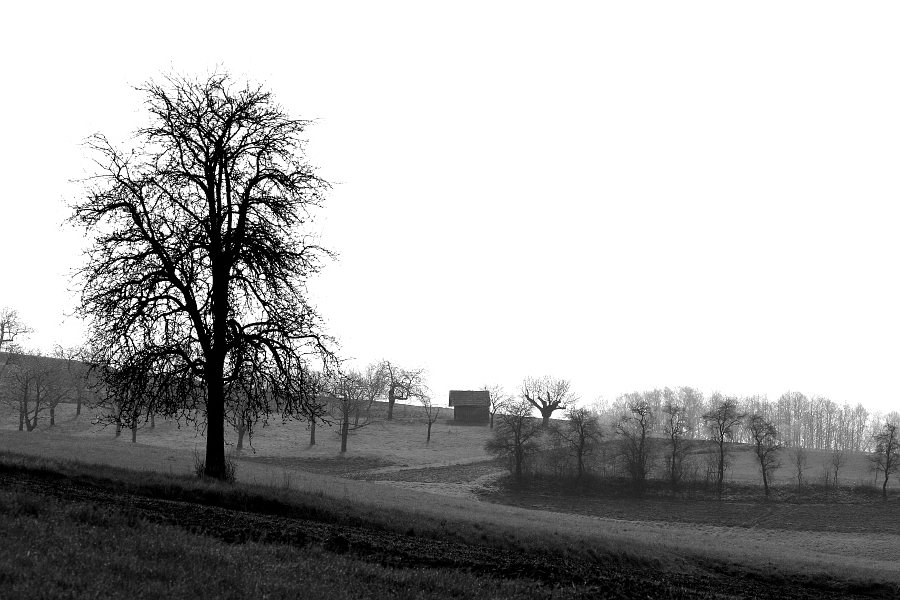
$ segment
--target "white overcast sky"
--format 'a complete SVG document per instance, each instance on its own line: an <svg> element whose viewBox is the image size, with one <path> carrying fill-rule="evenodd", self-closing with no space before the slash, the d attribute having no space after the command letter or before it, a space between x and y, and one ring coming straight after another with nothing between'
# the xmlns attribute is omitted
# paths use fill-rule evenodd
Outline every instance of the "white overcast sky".
<svg viewBox="0 0 900 600"><path fill-rule="evenodd" d="M384 357L427 369L436 398L445 403L448 389L470 389L497 382L512 390L527 374L568 377L585 401L666 385L775 397L789 388L886 411L899 408L900 322L900 5L894 2L526 2L194 3L15 3L4 8L0 52L0 187L2 193L0 306L15 307L36 330L29 343L40 348L79 342L79 325L64 316L74 305L66 273L80 262L80 235L59 225L78 187L68 182L88 173L81 141L94 131L122 141L145 120L134 86L165 71L202 74L218 66L267 85L292 115L315 120L307 156L335 186L320 224L325 243L341 255L310 287L345 355L364 363Z"/></svg>

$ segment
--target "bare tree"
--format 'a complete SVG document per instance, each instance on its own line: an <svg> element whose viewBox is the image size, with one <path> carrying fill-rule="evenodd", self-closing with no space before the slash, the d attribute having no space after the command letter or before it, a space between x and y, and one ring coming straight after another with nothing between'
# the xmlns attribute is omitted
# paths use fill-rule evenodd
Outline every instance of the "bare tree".
<svg viewBox="0 0 900 600"><path fill-rule="evenodd" d="M344 373L340 373L333 376L329 387L330 395L332 396L330 404L333 418L338 422L341 442L340 453L346 453L349 433L366 425L367 421L358 425L351 425L351 420L361 405L366 403L366 388L363 376L354 370Z"/></svg>
<svg viewBox="0 0 900 600"><path fill-rule="evenodd" d="M330 414L331 409L324 395L328 393L328 381L326 376L318 372L312 371L307 374L305 381L308 388L308 396L313 399L307 404L306 411L306 420L309 430L309 446L314 446L316 443L316 431L318 422L322 422L326 420L326 415ZM354 426L359 426L359 419L357 418Z"/></svg>
<svg viewBox="0 0 900 600"><path fill-rule="evenodd" d="M497 423L492 436L486 444L485 448L489 453L510 459L516 479L522 479L525 462L528 456L535 452L539 446L538 439L543 430L542 424L532 417L533 406L524 398L518 401L508 403L502 407L502 411L497 416Z"/></svg>
<svg viewBox="0 0 900 600"><path fill-rule="evenodd" d="M392 420L395 401L399 399L404 400L414 397L420 398L425 395L424 369L406 369L386 360L381 363L385 380L385 386L388 391L388 411L387 420Z"/></svg>
<svg viewBox="0 0 900 600"><path fill-rule="evenodd" d="M37 427L40 414L50 411L51 417L51 426L55 424L55 407L69 395L70 390L65 381L62 370L58 366L35 350L28 353L14 352L8 357L7 372L3 382L3 397L5 402L18 410L19 416L19 430L33 431Z"/></svg>
<svg viewBox="0 0 900 600"><path fill-rule="evenodd" d="M430 440L432 427L439 417L440 413L440 407L435 405L434 404L432 398L428 395L423 395L418 397L423 406L426 417L427 427L426 445L430 444Z"/></svg>
<svg viewBox="0 0 900 600"><path fill-rule="evenodd" d="M654 422L654 417L651 404L639 393L626 395L625 408L616 425L615 430L617 434L621 439L621 452L636 492L640 495L644 490L646 480L652 468L653 460L653 450L650 438Z"/></svg>
<svg viewBox="0 0 900 600"><path fill-rule="evenodd" d="M566 409L569 403L576 400L570 389L571 385L568 380L554 378L549 376L540 378L526 378L522 386L521 395L526 401L539 411L542 417L542 425L546 428L549 424L549 420L553 412Z"/></svg>
<svg viewBox="0 0 900 600"><path fill-rule="evenodd" d="M498 384L485 387L481 388L489 393L490 401L490 429L493 429L494 425L494 416L504 405L512 399L510 395L506 393L501 385Z"/></svg>
<svg viewBox="0 0 900 600"><path fill-rule="evenodd" d="M747 420L747 426L758 462L759 462L764 486L765 495L769 496L769 484L771 473L780 466L779 453L781 446L778 440L778 434L775 425L759 413L755 413Z"/></svg>
<svg viewBox="0 0 900 600"><path fill-rule="evenodd" d="M896 422L887 419L882 425L880 429L873 435L874 449L871 459L877 472L883 473L882 492L883 497L887 498L887 486L890 475L897 471L900 466L900 425Z"/></svg>
<svg viewBox="0 0 900 600"><path fill-rule="evenodd" d="M370 418L371 408L377 398L383 396L387 387L387 375L383 363L372 363L367 366L363 381L364 381L366 394L365 415L367 420ZM354 416L355 425L358 425L361 417L359 409Z"/></svg>
<svg viewBox="0 0 900 600"><path fill-rule="evenodd" d="M85 353L84 348L79 346L65 347L56 344L52 355L63 362L68 384L71 388L76 404L76 417L80 416L83 403L88 401L89 379L89 366L83 360Z"/></svg>
<svg viewBox="0 0 900 600"><path fill-rule="evenodd" d="M9 352L11 348L19 339L28 335L32 330L22 322L16 310L5 307L0 310L0 352Z"/></svg>
<svg viewBox="0 0 900 600"><path fill-rule="evenodd" d="M736 428L740 424L744 417L739 410L739 406L736 398L723 396L715 392L710 399L710 409L703 415L703 419L710 433L712 440L717 444L717 483L716 488L717 496L721 498L724 485L724 475L727 464L728 448L725 444L733 438Z"/></svg>
<svg viewBox="0 0 900 600"><path fill-rule="evenodd" d="M247 394L247 409L255 422L268 417L276 406L284 416L300 414L311 400L302 382L313 359L330 369L333 341L324 334L319 316L307 300L306 280L320 270L323 259L331 255L303 233L328 186L303 159L303 133L308 122L290 118L262 87L236 84L227 74L215 73L203 79L174 76L142 85L151 122L134 136L138 145L134 151L120 151L99 133L88 142L99 170L87 183L86 199L74 204L71 220L94 238L79 272L82 288L79 312L90 323L91 362L99 366L108 395L127 403L147 401L143 391L152 383L161 415L191 420L199 409L207 436L204 475L225 479L224 420L235 387Z"/></svg>
<svg viewBox="0 0 900 600"><path fill-rule="evenodd" d="M798 492L802 490L804 479L804 473L808 465L808 456L805 448L799 446L793 449L791 457L791 462L794 470L798 485Z"/></svg>
<svg viewBox="0 0 900 600"><path fill-rule="evenodd" d="M581 480L586 470L584 459L595 450L602 437L600 422L597 412L586 407L578 407L570 406L567 410L567 422L559 428L559 433L571 452L576 457L577 479Z"/></svg>
<svg viewBox="0 0 900 600"><path fill-rule="evenodd" d="M19 351L17 341L31 333L33 331L22 322L16 310L6 307L0 309L0 349L2 364L0 364L0 383L2 383L11 354ZM20 425L19 429L21 430L23 425L23 420L20 412Z"/></svg>
<svg viewBox="0 0 900 600"><path fill-rule="evenodd" d="M831 451L830 466L832 474L833 483L836 488L839 487L839 474L842 467L846 465L847 457L847 452L843 449L837 446Z"/></svg>
<svg viewBox="0 0 900 600"><path fill-rule="evenodd" d="M668 442L668 447L666 455L666 464L669 481L674 491L677 488L683 474L683 463L688 450L689 444L686 438L688 430L687 412L686 407L679 399L675 392L667 388L663 392L662 416L663 430Z"/></svg>

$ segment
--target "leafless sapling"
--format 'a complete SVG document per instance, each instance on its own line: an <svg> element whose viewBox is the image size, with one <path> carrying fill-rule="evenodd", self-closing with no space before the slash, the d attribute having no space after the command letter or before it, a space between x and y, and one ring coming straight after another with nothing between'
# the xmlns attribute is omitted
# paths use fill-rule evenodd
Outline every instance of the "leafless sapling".
<svg viewBox="0 0 900 600"><path fill-rule="evenodd" d="M839 474L842 468L846 465L848 453L843 448L836 446L832 451L830 457L830 466L833 484L836 488L840 487L839 480Z"/></svg>
<svg viewBox="0 0 900 600"><path fill-rule="evenodd" d="M775 425L761 414L755 412L747 421L747 426L756 457L759 463L763 481L765 496L769 495L769 485L772 472L780 466L779 452L781 445L778 439L778 433Z"/></svg>
<svg viewBox="0 0 900 600"><path fill-rule="evenodd" d="M173 75L140 86L150 118L147 125L136 132L134 149L119 150L102 135L94 135L87 144L95 159L98 173L86 181L85 199L74 203L71 222L92 236L79 276L82 291L78 313L88 321L92 364L99 365L107 395L128 402L147 402L144 386L150 383L161 415L203 421L206 434L205 475L220 479L226 478L224 424L233 388L255 390L247 399L249 411L266 419L276 408L285 416L301 414L310 400L302 381L314 362L324 368L334 362L333 345L308 298L305 285L331 254L313 241L308 231L315 209L321 205L328 186L304 160L302 137L308 122L289 117L263 87L236 82L226 74L216 72L200 79Z"/></svg>
<svg viewBox="0 0 900 600"><path fill-rule="evenodd" d="M510 401L512 397L506 393L501 385L497 384L497 385L485 386L481 389L489 393L490 403L489 409L490 413L490 429L494 429L494 417L504 404Z"/></svg>
<svg viewBox="0 0 900 600"><path fill-rule="evenodd" d="M802 491L804 480L804 473L808 466L808 455L806 449L801 446L798 446L793 449L791 456L791 463L793 467L795 476L797 480L798 492Z"/></svg>
<svg viewBox="0 0 900 600"><path fill-rule="evenodd" d="M433 424L436 422L440 415L440 407L435 405L430 395L420 395L419 400L423 406L423 408L425 413L427 426L426 445L430 444L431 433Z"/></svg>

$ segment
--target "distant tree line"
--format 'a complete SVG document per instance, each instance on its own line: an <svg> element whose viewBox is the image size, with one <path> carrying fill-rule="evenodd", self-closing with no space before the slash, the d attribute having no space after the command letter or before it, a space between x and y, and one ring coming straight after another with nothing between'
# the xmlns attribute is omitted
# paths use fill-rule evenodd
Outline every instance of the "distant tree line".
<svg viewBox="0 0 900 600"><path fill-rule="evenodd" d="M600 409L603 413L620 414L629 403L645 402L654 414L663 414L665 406L678 406L686 439L703 439L707 437L707 424L703 416L726 398L736 404L739 413L747 415L759 415L774 426L779 433L779 441L786 448L800 447L819 450L869 451L873 446L872 436L883 420L900 417L896 412L885 415L867 410L860 402L855 405L841 404L822 396L807 396L799 392L786 392L774 401L758 395L745 397L727 396L717 392L706 398L699 390L690 387L666 388L620 395L610 406ZM733 442L752 443L753 431L749 421L743 420L734 427ZM663 434L664 423L658 420L651 433Z"/></svg>
<svg viewBox="0 0 900 600"><path fill-rule="evenodd" d="M654 474L677 490L685 479L705 479L721 498L734 444L747 444L756 456L764 492L768 496L773 473L782 466L783 449L789 447L799 486L803 487L807 448L832 452L830 463L825 470L827 480L836 484L848 452L868 452L885 496L889 478L900 466L900 415L896 411L885 415L871 413L862 406L839 405L829 399L788 392L773 403L760 396L740 398L715 392L708 397L691 387L669 388L623 394L610 404L598 403L591 407L577 406L568 381L547 377L525 379L518 396L504 393L501 386L485 386L490 391L493 435L486 450L509 459L511 472L519 478L538 462L543 470L558 471L573 467L578 481L587 471L585 457L597 453L604 453L603 466L629 479L639 495ZM550 414L557 410L564 411L566 420L549 421ZM702 463L690 454L702 445Z"/></svg>

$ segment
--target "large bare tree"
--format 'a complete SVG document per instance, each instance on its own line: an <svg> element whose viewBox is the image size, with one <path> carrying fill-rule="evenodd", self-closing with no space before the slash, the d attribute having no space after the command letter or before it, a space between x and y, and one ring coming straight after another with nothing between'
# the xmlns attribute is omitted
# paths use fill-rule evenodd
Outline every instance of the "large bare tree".
<svg viewBox="0 0 900 600"><path fill-rule="evenodd" d="M547 428L551 414L557 410L564 410L576 399L571 391L571 383L567 380L547 376L539 378L527 377L522 384L522 397L530 404L539 411L542 417L542 425Z"/></svg>
<svg viewBox="0 0 900 600"><path fill-rule="evenodd" d="M226 74L217 73L199 78L172 75L141 85L150 124L136 132L134 148L120 150L98 133L87 143L97 165L97 174L87 181L86 197L74 204L71 221L93 237L78 275L83 285L79 311L90 323L90 343L108 395L125 404L146 403L151 386L159 415L205 420L207 440L204 475L225 479L224 426L229 399L246 398L246 413L252 421L267 417L277 407L284 415L301 414L312 400L302 382L311 362L332 363L332 342L324 333L319 316L307 300L306 280L318 271L329 252L315 244L307 233L313 210L322 203L327 185L304 160L302 135L308 122L291 118L263 87L235 82ZM125 410L126 415L143 414L143 410Z"/></svg>

